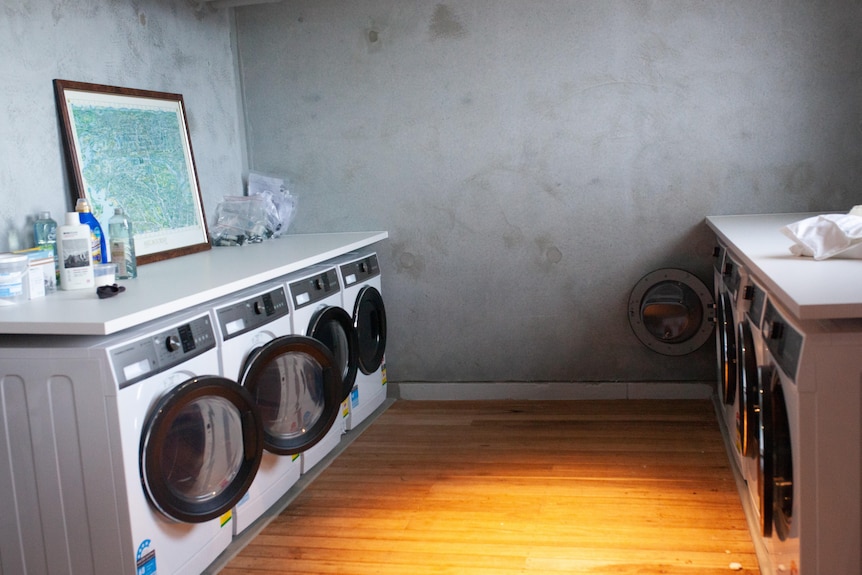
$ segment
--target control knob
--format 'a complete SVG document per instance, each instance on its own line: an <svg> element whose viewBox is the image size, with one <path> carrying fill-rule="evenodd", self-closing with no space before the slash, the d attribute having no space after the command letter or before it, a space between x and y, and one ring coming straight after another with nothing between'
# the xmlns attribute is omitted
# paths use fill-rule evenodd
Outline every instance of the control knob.
<svg viewBox="0 0 862 575"><path fill-rule="evenodd" d="M166 338L166 347L169 352L173 352L178 351L181 347L181 343L180 338L176 335L171 335Z"/></svg>

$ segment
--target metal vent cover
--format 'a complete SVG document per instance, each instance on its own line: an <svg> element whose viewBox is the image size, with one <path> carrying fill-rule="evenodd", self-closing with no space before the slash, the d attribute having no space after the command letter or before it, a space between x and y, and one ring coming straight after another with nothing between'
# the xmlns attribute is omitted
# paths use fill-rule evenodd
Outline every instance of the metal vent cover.
<svg viewBox="0 0 862 575"><path fill-rule="evenodd" d="M675 356L691 353L701 347L711 336L714 326L714 301L710 291L699 278L684 270L672 268L665 268L651 272L640 279L631 292L628 309L630 324L635 334L644 345L658 353Z"/></svg>

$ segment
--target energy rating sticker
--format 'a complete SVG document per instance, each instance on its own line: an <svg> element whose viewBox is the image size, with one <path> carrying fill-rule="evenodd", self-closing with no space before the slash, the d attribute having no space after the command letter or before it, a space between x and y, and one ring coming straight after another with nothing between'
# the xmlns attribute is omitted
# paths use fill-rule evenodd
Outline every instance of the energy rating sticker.
<svg viewBox="0 0 862 575"><path fill-rule="evenodd" d="M137 575L155 575L157 571L156 562L156 556L155 549L150 548L151 540L147 539L138 546L136 557L136 571Z"/></svg>

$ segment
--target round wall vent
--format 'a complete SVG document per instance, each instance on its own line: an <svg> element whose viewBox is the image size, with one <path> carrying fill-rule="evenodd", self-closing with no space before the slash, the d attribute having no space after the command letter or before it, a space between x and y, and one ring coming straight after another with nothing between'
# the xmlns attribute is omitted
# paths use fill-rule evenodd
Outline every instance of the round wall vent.
<svg viewBox="0 0 862 575"><path fill-rule="evenodd" d="M654 271L641 278L632 290L629 302L629 320L634 333L642 343L652 350L665 355L685 355L699 348L710 338L714 325L714 303L710 290L695 276L684 270L669 268Z"/></svg>

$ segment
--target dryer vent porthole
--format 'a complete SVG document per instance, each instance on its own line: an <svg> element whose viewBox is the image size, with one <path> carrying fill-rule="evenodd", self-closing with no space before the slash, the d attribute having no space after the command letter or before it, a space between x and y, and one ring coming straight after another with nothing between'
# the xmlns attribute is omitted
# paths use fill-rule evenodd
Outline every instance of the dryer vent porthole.
<svg viewBox="0 0 862 575"><path fill-rule="evenodd" d="M654 271L641 278L632 290L629 302L629 322L635 334L644 345L656 352L666 355L684 355L697 350L710 338L714 325L714 301L709 289L695 276L684 270L669 268Z"/></svg>

